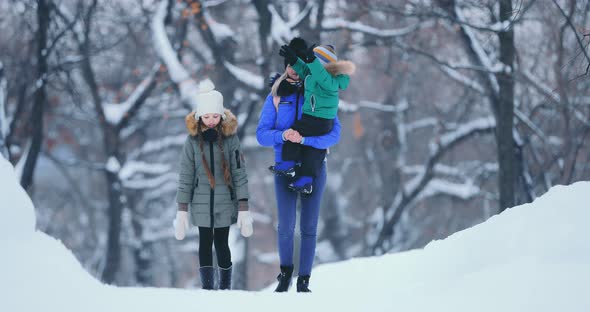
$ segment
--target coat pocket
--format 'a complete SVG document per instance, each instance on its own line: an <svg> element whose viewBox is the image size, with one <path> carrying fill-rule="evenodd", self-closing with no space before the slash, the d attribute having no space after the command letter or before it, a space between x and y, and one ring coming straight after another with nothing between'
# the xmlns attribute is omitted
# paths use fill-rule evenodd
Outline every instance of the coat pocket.
<svg viewBox="0 0 590 312"><path fill-rule="evenodd" d="M197 183L196 188L195 186L193 198L191 203L192 209L194 213L210 213L210 188L206 187L206 185L201 183L201 184Z"/></svg>
<svg viewBox="0 0 590 312"><path fill-rule="evenodd" d="M219 185L217 185L215 189L215 194L214 198L216 207L221 206L232 203L232 199L231 192L229 187L223 184Z"/></svg>
<svg viewBox="0 0 590 312"><path fill-rule="evenodd" d="M206 214L210 213L210 207L209 203L198 203L192 202L194 203L191 203L192 212L194 213L201 214Z"/></svg>

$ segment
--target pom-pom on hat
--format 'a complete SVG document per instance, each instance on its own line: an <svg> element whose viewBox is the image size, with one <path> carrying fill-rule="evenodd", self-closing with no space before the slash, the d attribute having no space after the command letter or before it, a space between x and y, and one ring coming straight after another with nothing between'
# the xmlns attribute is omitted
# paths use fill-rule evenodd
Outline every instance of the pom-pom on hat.
<svg viewBox="0 0 590 312"><path fill-rule="evenodd" d="M211 113L216 114L220 114L223 120L225 120L226 116L224 112L223 97L221 93L216 90L213 83L210 79L206 79L199 83L198 87L197 102L197 108L195 114L195 119L199 119L203 115Z"/></svg>
<svg viewBox="0 0 590 312"><path fill-rule="evenodd" d="M314 54L319 61L324 65L328 63L336 62L338 59L336 54L332 45L322 45L315 47L313 50Z"/></svg>

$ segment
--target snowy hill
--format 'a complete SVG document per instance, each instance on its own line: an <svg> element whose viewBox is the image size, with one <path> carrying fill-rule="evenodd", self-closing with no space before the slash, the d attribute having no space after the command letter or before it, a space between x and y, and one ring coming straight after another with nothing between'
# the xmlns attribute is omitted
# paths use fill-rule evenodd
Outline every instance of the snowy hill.
<svg viewBox="0 0 590 312"><path fill-rule="evenodd" d="M103 285L84 270L71 253L58 241L34 229L35 220L33 204L16 180L12 166L0 156L0 208L3 216L0 221L0 311L143 311L303 311L318 311L322 309L337 311L536 311L590 311L590 299L587 292L590 275L590 235L589 182L581 182L565 187L555 187L533 203L513 208L477 226L457 233L444 240L432 242L423 249L377 257L358 259L317 267L312 277L312 294L231 291L231 292L145 288L121 288Z"/></svg>

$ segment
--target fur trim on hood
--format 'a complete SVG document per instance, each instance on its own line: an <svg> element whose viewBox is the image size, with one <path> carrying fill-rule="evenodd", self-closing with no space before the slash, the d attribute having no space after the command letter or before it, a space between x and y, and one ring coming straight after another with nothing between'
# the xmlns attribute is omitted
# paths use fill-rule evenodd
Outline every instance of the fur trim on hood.
<svg viewBox="0 0 590 312"><path fill-rule="evenodd" d="M356 65L350 61L345 60L341 60L324 65L325 69L333 76L335 76L340 74L353 75L356 69Z"/></svg>
<svg viewBox="0 0 590 312"><path fill-rule="evenodd" d="M221 121L222 131L222 135L226 137L233 135L237 132L238 123L237 118L229 109L225 109L224 111L226 115L226 119ZM186 127L189 133L193 137L197 135L197 128L198 122L195 118L195 111L190 112L185 118ZM206 130L206 126L203 125L202 131Z"/></svg>

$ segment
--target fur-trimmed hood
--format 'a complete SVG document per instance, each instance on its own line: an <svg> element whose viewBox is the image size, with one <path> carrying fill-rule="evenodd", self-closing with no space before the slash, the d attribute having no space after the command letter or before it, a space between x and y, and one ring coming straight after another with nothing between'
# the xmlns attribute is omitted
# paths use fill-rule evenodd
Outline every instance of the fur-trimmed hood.
<svg viewBox="0 0 590 312"><path fill-rule="evenodd" d="M237 132L238 123L237 118L229 109L225 109L224 112L226 116L225 120L221 120L222 131L222 135L226 137L233 135ZM189 133L193 137L197 135L197 131L198 121L195 117L195 111L190 112L185 118L186 127ZM202 131L206 130L205 126L203 125Z"/></svg>
<svg viewBox="0 0 590 312"><path fill-rule="evenodd" d="M325 69L333 76L335 76L340 74L353 75L356 69L356 65L353 62L345 60L341 60L334 62L324 65Z"/></svg>

